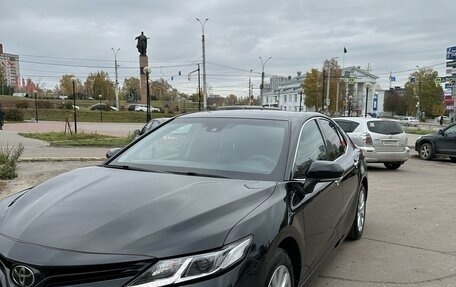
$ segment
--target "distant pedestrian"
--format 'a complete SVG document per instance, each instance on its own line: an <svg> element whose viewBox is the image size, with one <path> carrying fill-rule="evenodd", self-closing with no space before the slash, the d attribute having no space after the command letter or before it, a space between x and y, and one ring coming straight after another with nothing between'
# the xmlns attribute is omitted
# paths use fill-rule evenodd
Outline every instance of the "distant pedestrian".
<svg viewBox="0 0 456 287"><path fill-rule="evenodd" d="M4 122L4 119L2 107L0 104L0 130L2 130Z"/></svg>
<svg viewBox="0 0 456 287"><path fill-rule="evenodd" d="M443 115L441 115L440 120L440 126L444 125L443 124Z"/></svg>

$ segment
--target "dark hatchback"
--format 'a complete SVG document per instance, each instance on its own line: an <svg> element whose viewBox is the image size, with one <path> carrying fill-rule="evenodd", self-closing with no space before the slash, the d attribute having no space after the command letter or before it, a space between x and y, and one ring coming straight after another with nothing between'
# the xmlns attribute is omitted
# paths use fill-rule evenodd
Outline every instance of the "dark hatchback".
<svg viewBox="0 0 456 287"><path fill-rule="evenodd" d="M365 161L362 153L332 120L320 114L259 110L205 112L179 116L167 122L120 151L100 166L82 168L62 174L39 185L6 198L0 202L0 285L27 287L53 286L94 287L136 286L140 287L169 286L301 286L309 284L330 254L346 237L357 239L361 237L364 227L368 186Z"/></svg>
<svg viewBox="0 0 456 287"><path fill-rule="evenodd" d="M425 160L429 160L434 158L437 156L445 156L449 157L452 162L456 162L456 123L451 125L450 125L443 129L441 129L436 133L431 134L422 136L418 138L415 144L415 150L418 151L420 158Z"/></svg>

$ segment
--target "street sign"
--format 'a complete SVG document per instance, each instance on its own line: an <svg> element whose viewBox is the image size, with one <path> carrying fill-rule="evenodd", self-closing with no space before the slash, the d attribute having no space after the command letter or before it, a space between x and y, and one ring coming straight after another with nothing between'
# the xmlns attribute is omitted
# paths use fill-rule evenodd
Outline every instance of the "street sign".
<svg viewBox="0 0 456 287"><path fill-rule="evenodd" d="M449 67L454 68L456 67L456 60L453 60L446 62L446 67L449 68Z"/></svg>
<svg viewBox="0 0 456 287"><path fill-rule="evenodd" d="M456 46L451 47L447 48L446 57L447 60L455 60L456 58Z"/></svg>

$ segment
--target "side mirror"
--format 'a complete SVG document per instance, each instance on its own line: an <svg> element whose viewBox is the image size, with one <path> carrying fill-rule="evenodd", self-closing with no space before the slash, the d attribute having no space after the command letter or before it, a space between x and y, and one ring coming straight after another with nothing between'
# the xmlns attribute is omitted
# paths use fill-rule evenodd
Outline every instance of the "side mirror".
<svg viewBox="0 0 456 287"><path fill-rule="evenodd" d="M306 179L312 179L320 181L333 181L341 179L343 177L344 171L343 167L340 164L329 161L316 161L311 164L306 174Z"/></svg>
<svg viewBox="0 0 456 287"><path fill-rule="evenodd" d="M140 135L140 131L141 132L139 129L135 129L133 132L134 135L136 136Z"/></svg>
<svg viewBox="0 0 456 287"><path fill-rule="evenodd" d="M438 131L438 135L439 134L443 136L444 135L444 131L441 129L439 129Z"/></svg>
<svg viewBox="0 0 456 287"><path fill-rule="evenodd" d="M120 151L123 148L112 148L108 150L106 154L106 158L110 159L108 158L110 158Z"/></svg>

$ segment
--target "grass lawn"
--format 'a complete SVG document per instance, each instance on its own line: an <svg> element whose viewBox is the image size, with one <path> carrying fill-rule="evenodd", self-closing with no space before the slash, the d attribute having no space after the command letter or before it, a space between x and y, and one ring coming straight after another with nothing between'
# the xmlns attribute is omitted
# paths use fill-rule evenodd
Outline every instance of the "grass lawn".
<svg viewBox="0 0 456 287"><path fill-rule="evenodd" d="M45 133L20 133L18 134L25 137L37 139L49 142L51 146L77 146L84 147L82 146L93 147L115 147L124 146L131 142L134 136L126 137L117 137L102 135L94 133L83 133L73 134L73 135L60 132L49 132Z"/></svg>

